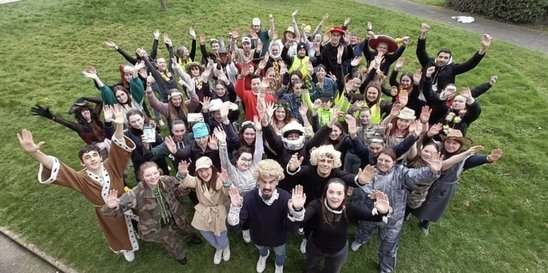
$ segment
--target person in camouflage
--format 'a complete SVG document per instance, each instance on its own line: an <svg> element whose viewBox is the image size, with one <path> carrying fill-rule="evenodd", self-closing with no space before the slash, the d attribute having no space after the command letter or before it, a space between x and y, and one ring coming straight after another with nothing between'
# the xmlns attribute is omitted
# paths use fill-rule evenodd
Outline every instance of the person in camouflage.
<svg viewBox="0 0 548 273"><path fill-rule="evenodd" d="M192 233L182 206L177 197L180 194L188 194L187 189L178 188L180 180L174 177L161 175L161 171L156 163L152 162L147 162L141 165L139 172L140 183L130 191L125 193L118 199L116 190L111 191L107 202L102 209L102 213L106 215L115 217L122 214L126 211L131 210L139 217L139 222L138 227L140 239L145 241L159 243L163 245L166 250L182 264L187 262L184 239L189 239L193 243L198 243Z"/></svg>

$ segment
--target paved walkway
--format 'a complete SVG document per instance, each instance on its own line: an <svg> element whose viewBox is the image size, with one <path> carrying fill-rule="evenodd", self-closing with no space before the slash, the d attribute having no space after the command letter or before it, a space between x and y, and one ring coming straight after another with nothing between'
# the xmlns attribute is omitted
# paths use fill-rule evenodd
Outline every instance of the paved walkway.
<svg viewBox="0 0 548 273"><path fill-rule="evenodd" d="M26 249L22 247L17 243L0 233L0 257L0 272L21 273L55 273L60 271Z"/></svg>
<svg viewBox="0 0 548 273"><path fill-rule="evenodd" d="M548 33L539 31L524 27L502 23L497 21L486 19L477 15L471 15L445 8L433 6L429 6L405 0L357 0L360 2L366 4L401 12L415 16L424 18L438 22L447 25L457 27L481 34L486 33L490 34L496 40L502 40L520 46L533 50L548 53ZM464 24L455 21L450 17L459 15L474 16L475 22L468 24ZM417 31L421 27L417 24Z"/></svg>

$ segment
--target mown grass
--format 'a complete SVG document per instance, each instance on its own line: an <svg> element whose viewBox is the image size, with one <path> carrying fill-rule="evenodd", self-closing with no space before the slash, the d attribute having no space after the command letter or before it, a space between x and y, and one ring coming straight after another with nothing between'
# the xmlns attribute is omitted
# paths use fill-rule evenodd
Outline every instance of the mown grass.
<svg viewBox="0 0 548 273"><path fill-rule="evenodd" d="M411 0L414 2L420 3L422 4L435 6L444 7L446 1L444 0Z"/></svg>
<svg viewBox="0 0 548 273"><path fill-rule="evenodd" d="M189 265L180 266L157 245L142 243L135 262L126 265L122 257L113 255L106 245L97 226L92 207L77 193L58 187L42 186L36 183L37 164L18 147L15 134L24 127L33 131L36 139L46 141L43 150L60 158L75 168L79 168L76 152L82 143L76 134L52 122L30 115L29 107L37 103L50 106L54 112L65 114L73 101L80 96L90 96L98 94L92 84L81 77L80 72L89 64L95 65L106 83L117 80L117 65L124 62L120 56L102 45L104 39L113 39L129 51L142 46L150 48L153 30L157 28L170 34L176 44L190 44L185 30L191 25L209 36L223 36L236 26L246 29L252 17L259 16L266 23L268 13L274 13L279 34L289 25L291 10L300 9L299 21L315 25L326 11L332 15L327 25L340 24L347 15L352 18L352 30L364 33L366 21L373 21L376 31L397 36L410 35L416 40L421 19L344 0L325 1L313 0L298 1L215 1L189 2L169 1L169 12L160 12L158 1L54 0L48 1L26 1L0 6L0 27L3 33L0 42L2 65L0 69L0 112L2 123L0 153L5 156L0 163L0 223L81 272L172 272L185 270L189 272L254 272L257 254L252 246L244 244L238 232L231 233L232 260L215 267L212 262L213 249L205 244L189 249ZM441 223L433 225L430 236L421 235L414 218L405 228L398 257L398 272L544 272L546 267L548 218L545 210L547 187L547 126L548 122L546 76L548 56L499 41L495 38L492 47L478 68L458 78L457 86L472 86L488 80L491 74L499 74L499 84L480 98L483 108L482 117L469 129L469 137L490 149L501 147L506 153L499 163L470 171L462 176L460 188ZM432 55L441 47L452 47L456 62L464 61L479 48L480 35L429 22L433 27L428 39L428 50ZM374 239L371 244L356 253L350 253L342 272L375 272L378 240ZM297 252L298 238L294 236L289 242L287 272L297 272L305 257ZM404 55L410 61L406 68L413 71L417 66L414 41ZM272 259L268 261L267 273L273 271ZM165 48L161 47L159 55L166 56Z"/></svg>

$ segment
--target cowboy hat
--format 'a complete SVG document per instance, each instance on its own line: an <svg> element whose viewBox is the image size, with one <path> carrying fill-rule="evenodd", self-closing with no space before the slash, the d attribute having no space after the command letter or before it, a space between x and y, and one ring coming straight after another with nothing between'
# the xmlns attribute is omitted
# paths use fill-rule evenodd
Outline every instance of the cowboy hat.
<svg viewBox="0 0 548 273"><path fill-rule="evenodd" d="M461 143L463 145L467 145L472 143L472 141L470 138L464 137L461 131L457 129L450 129L449 133L445 136L444 135L440 135L441 139L444 141L447 139L452 139L456 141Z"/></svg>
<svg viewBox="0 0 548 273"><path fill-rule="evenodd" d="M331 28L330 30L331 34L333 32L338 32L342 35L344 36L346 32L341 26L335 26Z"/></svg>
<svg viewBox="0 0 548 273"><path fill-rule="evenodd" d="M380 35L375 38L371 39L368 43L369 45L372 49L376 49L379 43L384 43L386 44L388 49L388 53L392 53L396 51L398 48L398 46L396 42L392 37L384 35Z"/></svg>

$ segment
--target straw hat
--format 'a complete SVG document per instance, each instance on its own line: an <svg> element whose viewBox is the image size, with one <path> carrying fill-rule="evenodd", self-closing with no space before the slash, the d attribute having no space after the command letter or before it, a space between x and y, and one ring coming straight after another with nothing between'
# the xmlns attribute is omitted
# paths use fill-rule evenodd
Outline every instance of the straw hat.
<svg viewBox="0 0 548 273"><path fill-rule="evenodd" d="M415 111L409 108L405 107L400 111L400 112L397 118L404 120L414 120L415 118Z"/></svg>
<svg viewBox="0 0 548 273"><path fill-rule="evenodd" d="M447 139L452 139L456 141L461 143L463 145L467 145L472 143L472 141L470 138L464 137L461 131L457 129L451 129L447 135L446 136L442 135L440 136L444 142Z"/></svg>
<svg viewBox="0 0 548 273"><path fill-rule="evenodd" d="M371 39L368 44L372 49L376 49L379 43L384 43L386 44L388 49L388 53L392 53L396 51L398 48L398 46L396 42L392 37L384 35L380 35L375 38Z"/></svg>

